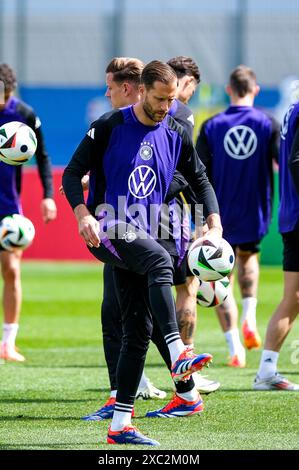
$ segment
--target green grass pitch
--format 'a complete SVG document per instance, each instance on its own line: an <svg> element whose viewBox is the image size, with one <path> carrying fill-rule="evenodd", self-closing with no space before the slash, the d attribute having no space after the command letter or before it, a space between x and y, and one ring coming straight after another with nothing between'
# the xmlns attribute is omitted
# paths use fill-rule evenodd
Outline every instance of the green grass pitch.
<svg viewBox="0 0 299 470"><path fill-rule="evenodd" d="M80 417L97 409L108 396L108 375L105 365L101 340L100 313L100 301L102 294L102 281L101 268L96 264L23 263L24 299L18 345L27 360L25 364L0 364L1 385L0 390L0 449L70 449L117 450L118 446L107 446L106 435L109 422L83 422ZM221 381L221 390L204 397L205 409L201 416L176 419L144 419L145 413L166 403L171 398L172 386L167 370L152 345L147 358L146 372L155 385L168 391L167 401L137 401L135 423L142 432L161 442L161 449L169 450L176 449L190 450L213 449L299 449L298 406L299 395L294 392L254 392L251 387L259 362L260 352L254 351L248 353L248 368L241 370L226 367L227 349L213 309L201 309L199 313L195 348L199 352L212 352L215 361L208 371L210 377ZM267 322L282 294L282 269L264 267L261 272L258 312L260 331L264 338ZM299 382L299 366L291 363L291 356L299 336L298 322L285 342L280 358L279 369L291 380Z"/></svg>

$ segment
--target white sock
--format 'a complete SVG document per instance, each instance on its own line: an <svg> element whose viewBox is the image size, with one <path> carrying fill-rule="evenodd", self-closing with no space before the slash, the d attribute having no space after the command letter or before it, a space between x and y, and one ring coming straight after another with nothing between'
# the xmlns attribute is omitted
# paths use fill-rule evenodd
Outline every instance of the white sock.
<svg viewBox="0 0 299 470"><path fill-rule="evenodd" d="M4 323L3 326L3 333L2 342L7 344L9 347L13 347L14 349L15 343L15 342L19 326L19 324L15 323Z"/></svg>
<svg viewBox="0 0 299 470"><path fill-rule="evenodd" d="M131 423L131 419L133 407L133 405L124 404L117 402L116 401L112 422L110 427L112 431L120 431L126 426L130 425Z"/></svg>
<svg viewBox="0 0 299 470"><path fill-rule="evenodd" d="M242 306L243 308L241 322L243 323L246 319L250 330L254 331L256 327L256 313L257 299L253 297L247 297L242 299Z"/></svg>
<svg viewBox="0 0 299 470"><path fill-rule="evenodd" d="M279 353L274 351L268 350L263 350L260 363L259 369L257 375L262 379L266 379L272 377L277 371L277 364L279 356Z"/></svg>
<svg viewBox="0 0 299 470"><path fill-rule="evenodd" d="M224 333L225 338L228 345L229 351L230 356L232 357L236 355L244 355L245 351L243 346L240 340L239 331L236 327Z"/></svg>
<svg viewBox="0 0 299 470"><path fill-rule="evenodd" d="M146 388L149 381L149 380L146 376L144 370L143 371L140 381L138 388L138 389L142 389Z"/></svg>
<svg viewBox="0 0 299 470"><path fill-rule="evenodd" d="M110 397L111 398L116 398L117 390L111 390Z"/></svg>
<svg viewBox="0 0 299 470"><path fill-rule="evenodd" d="M165 340L167 344L170 353L171 359L172 364L174 364L180 355L186 348L183 343L178 332L177 333L173 333L165 336Z"/></svg>
<svg viewBox="0 0 299 470"><path fill-rule="evenodd" d="M185 400L189 402L193 402L198 400L199 395L198 392L194 386L193 389L187 392L183 393L176 393L176 395Z"/></svg>

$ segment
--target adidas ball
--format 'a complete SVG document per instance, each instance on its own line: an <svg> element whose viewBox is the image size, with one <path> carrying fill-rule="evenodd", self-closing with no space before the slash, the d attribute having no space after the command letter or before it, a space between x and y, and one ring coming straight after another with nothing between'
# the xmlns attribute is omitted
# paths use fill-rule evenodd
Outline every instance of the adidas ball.
<svg viewBox="0 0 299 470"><path fill-rule="evenodd" d="M202 244L198 245L193 248L191 247L188 254L188 262L191 272L201 280L204 281L216 281L228 275L232 270L234 266L235 258L233 250L229 243L226 240L222 239L219 246L216 246L211 240L205 239Z"/></svg>
<svg viewBox="0 0 299 470"><path fill-rule="evenodd" d="M35 153L37 145L37 141L35 133L30 127L23 123L17 121L13 121L5 124L0 127L0 160L11 165L20 165L30 160Z"/></svg>
<svg viewBox="0 0 299 470"><path fill-rule="evenodd" d="M197 294L197 303L204 307L211 307L215 306L220 305L225 301L228 295L228 291L229 281L228 277L221 279L222 280L207 282L199 280L200 284Z"/></svg>
<svg viewBox="0 0 299 470"><path fill-rule="evenodd" d="M18 248L23 250L27 248L32 242L34 238L35 234L34 226L31 221L27 218L19 214L13 214L13 215L4 217L0 222L0 244L2 248L9 251L13 251Z"/></svg>

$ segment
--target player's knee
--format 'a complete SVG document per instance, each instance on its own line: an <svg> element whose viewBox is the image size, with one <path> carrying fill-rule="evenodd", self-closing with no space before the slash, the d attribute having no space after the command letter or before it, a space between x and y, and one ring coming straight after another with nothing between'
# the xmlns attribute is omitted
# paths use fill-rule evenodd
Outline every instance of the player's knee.
<svg viewBox="0 0 299 470"><path fill-rule="evenodd" d="M14 283L20 280L20 264L17 262L8 262L2 264L2 274L4 282Z"/></svg>
<svg viewBox="0 0 299 470"><path fill-rule="evenodd" d="M107 332L117 330L122 330L121 312L120 311L118 305L112 302L103 299L101 311L101 320L103 333L107 331Z"/></svg>
<svg viewBox="0 0 299 470"><path fill-rule="evenodd" d="M174 272L172 259L169 254L164 250L156 253L156 258L155 262L151 267L148 273L148 285L150 286L156 284L168 284L173 285L173 272Z"/></svg>
<svg viewBox="0 0 299 470"><path fill-rule="evenodd" d="M153 265L157 265L157 264L162 268L164 267L169 268L167 267L172 268L173 265L172 260L170 255L163 247L158 245L158 246L155 251L153 258Z"/></svg>
<svg viewBox="0 0 299 470"><path fill-rule="evenodd" d="M132 358L136 358L137 357L141 359L144 359L148 350L150 342L150 337L146 338L134 338L134 340L127 335L124 335L122 340L122 344L121 353L125 354L128 356Z"/></svg>

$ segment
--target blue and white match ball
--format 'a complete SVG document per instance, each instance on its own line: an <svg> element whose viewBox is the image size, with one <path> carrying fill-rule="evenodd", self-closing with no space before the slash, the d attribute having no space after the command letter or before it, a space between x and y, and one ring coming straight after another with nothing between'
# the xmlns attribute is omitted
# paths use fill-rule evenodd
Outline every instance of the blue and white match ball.
<svg viewBox="0 0 299 470"><path fill-rule="evenodd" d="M20 165L25 163L31 159L35 153L37 146L37 141L35 133L31 128L22 122L13 121L0 126L0 160L10 165Z"/></svg>
<svg viewBox="0 0 299 470"><path fill-rule="evenodd" d="M200 285L197 294L197 303L204 307L213 307L222 304L226 299L228 295L229 291L229 281L228 277L223 277L225 278L215 281L207 282L199 280Z"/></svg>
<svg viewBox="0 0 299 470"><path fill-rule="evenodd" d="M230 274L234 266L235 258L233 250L229 243L225 240L223 238L218 246L211 240L205 239L201 244L190 248L188 255L188 262L191 272L201 280L206 282L218 280Z"/></svg>
<svg viewBox="0 0 299 470"><path fill-rule="evenodd" d="M2 248L8 251L13 251L16 249L20 249L24 250L31 244L34 238L35 234L35 229L33 223L27 218L19 214L13 214L13 215L4 217L0 222L0 244Z"/></svg>

